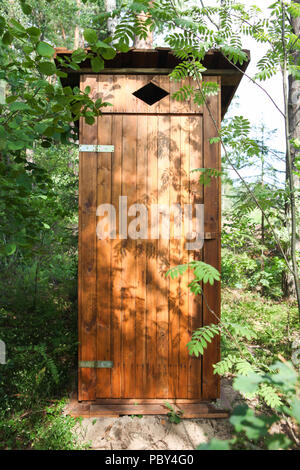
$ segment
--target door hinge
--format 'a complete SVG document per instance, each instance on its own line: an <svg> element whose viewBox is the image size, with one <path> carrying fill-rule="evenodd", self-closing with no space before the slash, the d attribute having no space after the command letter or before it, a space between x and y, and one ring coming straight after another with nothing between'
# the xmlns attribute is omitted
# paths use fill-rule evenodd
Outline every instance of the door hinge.
<svg viewBox="0 0 300 470"><path fill-rule="evenodd" d="M98 152L105 153L113 153L114 151L114 146L112 145L92 145L80 144L79 147L79 151L82 152L89 152L94 153Z"/></svg>
<svg viewBox="0 0 300 470"><path fill-rule="evenodd" d="M79 368L113 368L113 362L111 361L79 361Z"/></svg>

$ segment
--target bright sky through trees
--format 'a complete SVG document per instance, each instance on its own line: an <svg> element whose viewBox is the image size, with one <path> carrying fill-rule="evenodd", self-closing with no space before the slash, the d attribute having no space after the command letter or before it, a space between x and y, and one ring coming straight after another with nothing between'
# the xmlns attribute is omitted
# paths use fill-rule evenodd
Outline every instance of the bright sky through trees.
<svg viewBox="0 0 300 470"><path fill-rule="evenodd" d="M278 132L273 136L273 141L268 143L271 147L281 152L285 152L284 123L283 118L267 96L258 86L254 84L245 76L241 82L237 92L236 97L228 111L227 116L237 115L241 115L249 119L253 126L259 126L262 122L267 129L273 130L277 128ZM252 78L257 71L256 65L267 49L267 45L261 44L258 46L254 39L248 37L244 37L244 45L245 49L249 49L251 53L251 60L246 73ZM282 79L280 73L276 76L261 83L260 83L269 93L282 110L283 108ZM272 4L271 0L262 0L258 1L252 0L243 0L243 3L248 6L255 5L259 7L264 15L268 15L269 11L268 7ZM204 5L208 5L212 6L217 4L217 0L204 0ZM163 45L164 40L162 36L158 36L155 41L156 45ZM191 0L187 3L191 5L195 4L199 6L200 0ZM279 169L284 171L284 164ZM278 168L278 162L276 164Z"/></svg>

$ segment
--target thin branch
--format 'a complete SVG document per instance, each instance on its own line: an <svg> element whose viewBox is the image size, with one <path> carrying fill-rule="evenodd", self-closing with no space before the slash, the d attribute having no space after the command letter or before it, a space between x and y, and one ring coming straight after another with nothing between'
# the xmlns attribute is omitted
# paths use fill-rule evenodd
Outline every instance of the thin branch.
<svg viewBox="0 0 300 470"><path fill-rule="evenodd" d="M225 59L241 73L247 78L254 84L260 88L268 97L276 108L284 118L286 117L285 113L280 109L272 97L265 88L256 81L251 77L244 71L233 62L221 51L222 54Z"/></svg>
<svg viewBox="0 0 300 470"><path fill-rule="evenodd" d="M282 34L283 60L282 68L283 90L284 102L286 118L285 121L286 156L288 179L290 193L289 197L290 201L291 229L291 237L290 241L291 247L291 256L293 268L293 273L294 281L299 313L300 315L300 286L299 275L296 251L296 239L297 229L295 191L292 157L291 156L290 131L288 109L289 104L288 104L287 73L287 66L288 58L285 39L285 23L286 13L285 6L282 0L281 0L282 16Z"/></svg>
<svg viewBox="0 0 300 470"><path fill-rule="evenodd" d="M218 29L219 29L219 26L212 20L211 16L207 13L206 14L208 18L214 26ZM203 0L200 0L201 5L203 9L207 9L206 8L204 4ZM171 0L171 4L172 2L172 0Z"/></svg>
<svg viewBox="0 0 300 470"><path fill-rule="evenodd" d="M233 62L220 50L220 51L225 59L242 74L247 78L254 84L258 86L268 97L275 107L284 118L285 118L285 114L284 113L278 106L272 97L264 87L257 82L244 71L240 68ZM219 26L217 26L215 22L211 19L210 15L207 14L208 19L210 20L215 27L219 30ZM170 4L171 3L176 14L178 14L178 13L177 9L172 0L170 0ZM179 28L184 29L182 30L187 31L187 29L183 26L179 25ZM202 5L204 9L205 8L204 4L202 0L200 0ZM201 37L198 37L198 38L201 43Z"/></svg>

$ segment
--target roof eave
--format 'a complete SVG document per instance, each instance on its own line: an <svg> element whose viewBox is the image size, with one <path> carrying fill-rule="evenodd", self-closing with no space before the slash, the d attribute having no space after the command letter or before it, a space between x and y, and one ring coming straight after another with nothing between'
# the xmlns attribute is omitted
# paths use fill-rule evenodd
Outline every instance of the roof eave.
<svg viewBox="0 0 300 470"><path fill-rule="evenodd" d="M105 61L105 66L101 73L109 73L113 74L122 73L155 73L168 74L180 61L172 52L171 48L158 47L154 49L136 49L132 48L126 53L118 53L114 59ZM248 57L248 61L246 61L241 65L236 65L228 61L224 55L218 50L210 50L206 55L202 62L207 71L203 74L221 76L221 85L222 119L228 108L248 66L250 61L250 51L244 50ZM81 74L93 74L89 58L81 64L80 70L68 70L68 77L62 80L63 85L79 86L79 78ZM55 57L71 56L72 51L64 48L57 48Z"/></svg>

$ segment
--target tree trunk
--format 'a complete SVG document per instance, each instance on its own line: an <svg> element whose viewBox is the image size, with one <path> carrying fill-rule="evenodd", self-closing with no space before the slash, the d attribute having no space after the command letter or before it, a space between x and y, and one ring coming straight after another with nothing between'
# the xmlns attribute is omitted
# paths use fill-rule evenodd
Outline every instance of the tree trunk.
<svg viewBox="0 0 300 470"><path fill-rule="evenodd" d="M290 139L296 139L300 140L300 81L291 75L289 75L289 90L288 105L289 131ZM283 283L284 293L287 297L291 296L295 296L295 286L293 277L289 272L284 275ZM300 18L291 18L294 34L299 37L300 34ZM291 146L291 152L293 167L295 170L295 162L296 158L299 154L298 150ZM300 178L296 175L294 175L294 183L296 192L300 190ZM295 193L296 200L296 204L298 215L297 220L299 224L299 191ZM295 64L299 64L300 54L297 49L294 53ZM286 211L287 219L290 220L290 207L287 203ZM296 245L297 251L300 252L300 239L298 234ZM287 171L287 184L290 177ZM295 2L300 4L300 0L294 0Z"/></svg>
<svg viewBox="0 0 300 470"><path fill-rule="evenodd" d="M148 28L147 35L147 39L143 39L136 37L135 38L134 43L134 47L137 49L152 49L153 45L153 34L149 27ZM146 20L148 15L142 12L141 14L137 15L138 20L142 22ZM148 3L151 5L152 2Z"/></svg>
<svg viewBox="0 0 300 470"><path fill-rule="evenodd" d="M262 252L261 269L262 273L265 269L264 246L265 244L265 217L264 212L261 212L261 238ZM262 126L262 139L261 160L261 186L263 189L265 182L264 183L265 176L265 171L264 164L265 166L264 155L264 126ZM262 284L261 290L261 294L264 295L265 290L263 285Z"/></svg>
<svg viewBox="0 0 300 470"><path fill-rule="evenodd" d="M80 46L80 33L79 26L77 23L75 27L74 38L74 48L75 50L79 48ZM78 21L80 14L80 0L76 0L76 2L78 10L76 15Z"/></svg>
<svg viewBox="0 0 300 470"><path fill-rule="evenodd" d="M109 18L107 21L108 36L113 36L115 29L117 20L115 19L117 18ZM110 13L114 11L116 8L116 0L105 0L104 3L106 12Z"/></svg>

